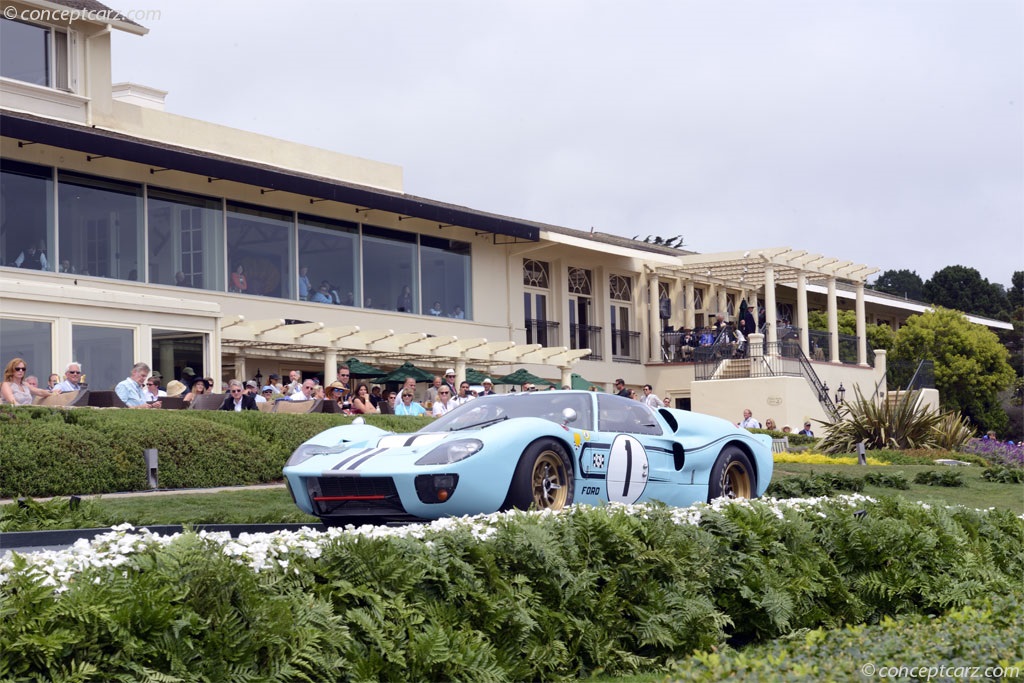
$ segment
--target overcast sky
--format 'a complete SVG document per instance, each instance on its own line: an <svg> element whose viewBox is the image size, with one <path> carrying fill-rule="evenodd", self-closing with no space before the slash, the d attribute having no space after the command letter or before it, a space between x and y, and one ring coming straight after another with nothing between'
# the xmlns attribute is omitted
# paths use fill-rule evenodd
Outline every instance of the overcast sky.
<svg viewBox="0 0 1024 683"><path fill-rule="evenodd" d="M705 253L785 245L887 269L914 269L925 281L937 270L954 263L976 268L991 281L1009 285L1012 271L1024 269L1024 4L1019 0L740 1L620 0L212 1L106 0L118 10L160 9L144 38L114 32L114 78L169 90L165 108L170 112L402 166L406 192L519 218L622 235L684 236L686 248Z"/></svg>

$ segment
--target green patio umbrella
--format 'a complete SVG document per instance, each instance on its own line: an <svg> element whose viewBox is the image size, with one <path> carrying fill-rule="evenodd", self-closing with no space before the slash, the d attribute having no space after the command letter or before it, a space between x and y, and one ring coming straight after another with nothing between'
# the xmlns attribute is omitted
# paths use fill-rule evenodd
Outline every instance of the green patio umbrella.
<svg viewBox="0 0 1024 683"><path fill-rule="evenodd" d="M534 375L524 368L520 368L512 373L494 381L500 384L505 384L520 385L524 383L542 384L546 386L556 386L556 383Z"/></svg>
<svg viewBox="0 0 1024 683"><path fill-rule="evenodd" d="M494 378L484 372L473 369L467 369L465 379L472 385L481 385L484 379L490 377L494 382Z"/></svg>
<svg viewBox="0 0 1024 683"><path fill-rule="evenodd" d="M428 382L433 380L434 375L417 367L409 362L405 362L403 365L375 379L375 383L387 383L392 382L401 383L408 377L413 377L419 382L423 381Z"/></svg>
<svg viewBox="0 0 1024 683"><path fill-rule="evenodd" d="M588 390L593 386L597 391L604 392L600 385L589 381L577 373L572 373L571 378L571 388L574 390Z"/></svg>
<svg viewBox="0 0 1024 683"><path fill-rule="evenodd" d="M344 363L348 366L350 372L350 376L354 378L375 378L385 374L385 371L368 364L362 362L353 356Z"/></svg>

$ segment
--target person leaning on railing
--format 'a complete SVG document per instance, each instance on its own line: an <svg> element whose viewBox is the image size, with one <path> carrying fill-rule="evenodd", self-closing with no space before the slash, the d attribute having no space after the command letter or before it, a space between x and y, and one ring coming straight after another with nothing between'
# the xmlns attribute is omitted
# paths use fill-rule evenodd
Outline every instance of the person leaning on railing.
<svg viewBox="0 0 1024 683"><path fill-rule="evenodd" d="M4 372L4 380L0 388L0 404L21 405L31 405L35 396L44 397L61 393L58 388L52 391L33 386L26 382L27 364L24 359L15 357L7 365Z"/></svg>

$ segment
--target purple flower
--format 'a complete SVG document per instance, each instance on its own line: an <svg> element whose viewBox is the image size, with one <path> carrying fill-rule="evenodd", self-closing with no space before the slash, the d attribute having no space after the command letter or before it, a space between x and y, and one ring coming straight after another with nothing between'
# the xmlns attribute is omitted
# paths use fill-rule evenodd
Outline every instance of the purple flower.
<svg viewBox="0 0 1024 683"><path fill-rule="evenodd" d="M1001 465L1013 467L1024 467L1024 444L1010 444L991 439L981 439L973 438L963 448L963 452L977 455L987 460L994 465Z"/></svg>

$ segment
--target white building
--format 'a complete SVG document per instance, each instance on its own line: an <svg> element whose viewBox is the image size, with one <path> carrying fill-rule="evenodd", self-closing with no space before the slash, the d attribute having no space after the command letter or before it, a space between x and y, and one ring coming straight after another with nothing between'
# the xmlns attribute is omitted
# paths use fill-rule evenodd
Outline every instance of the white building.
<svg viewBox="0 0 1024 683"><path fill-rule="evenodd" d="M91 0L11 2L0 24L0 160L0 360L23 357L38 376L81 361L91 389L110 389L140 359L170 379L189 366L213 378L248 377L298 369L334 380L337 364L351 357L388 369L408 360L430 371L476 369L497 377L522 367L559 384L571 384L575 373L605 390L620 376L633 388L648 382L678 405L737 419L744 406L783 425L825 415L824 386L885 392L885 358L866 347L865 324L882 321L897 326L920 305L864 290L874 268L786 247L743 250L728 254L699 254L501 216L404 193L401 168L174 115L164 110L162 90L111 81L110 32L146 33L146 29ZM774 312L748 359L681 353L675 329L702 329L716 313L734 321L743 302ZM857 338L840 339L834 312L849 306L857 312ZM807 313L815 308L833 313L829 335L808 334ZM668 319L658 316L666 298Z"/></svg>

